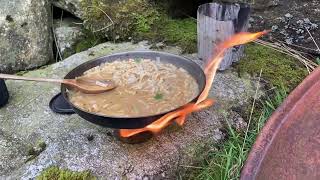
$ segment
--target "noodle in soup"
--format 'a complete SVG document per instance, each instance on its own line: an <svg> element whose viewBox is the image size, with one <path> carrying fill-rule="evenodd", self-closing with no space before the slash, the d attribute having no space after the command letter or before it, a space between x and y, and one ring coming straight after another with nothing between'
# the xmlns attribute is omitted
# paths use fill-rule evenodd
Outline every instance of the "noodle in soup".
<svg viewBox="0 0 320 180"><path fill-rule="evenodd" d="M196 97L199 91L198 85L196 81L185 69L177 67L171 64L162 62L158 60L156 61L148 59L130 59L128 60L124 60L105 63L89 70L84 73L82 77L102 79L112 79L117 85L116 89L99 94L87 94L73 90L69 91L69 96L70 100L75 106L92 113L96 113L102 115L118 117L139 117L157 114L175 109L189 102Z"/></svg>

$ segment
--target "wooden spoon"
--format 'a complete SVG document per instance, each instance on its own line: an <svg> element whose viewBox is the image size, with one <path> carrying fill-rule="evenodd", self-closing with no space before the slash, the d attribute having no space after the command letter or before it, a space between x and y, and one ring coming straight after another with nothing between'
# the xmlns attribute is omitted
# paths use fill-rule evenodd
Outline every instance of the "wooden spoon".
<svg viewBox="0 0 320 180"><path fill-rule="evenodd" d="M18 76L5 74L0 74L0 78L2 79L23 80L28 81L49 82L60 83L65 84L77 89L82 92L84 93L91 94L95 94L102 93L115 88L116 84L112 80L104 79L95 79L80 77L82 78L70 79L56 79L38 78L34 78Z"/></svg>

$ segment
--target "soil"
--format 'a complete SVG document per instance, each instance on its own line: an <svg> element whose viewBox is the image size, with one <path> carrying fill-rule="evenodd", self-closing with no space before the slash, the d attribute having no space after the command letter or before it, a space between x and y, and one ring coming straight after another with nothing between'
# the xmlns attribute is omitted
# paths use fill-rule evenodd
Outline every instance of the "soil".
<svg viewBox="0 0 320 180"><path fill-rule="evenodd" d="M251 27L251 31L256 31L266 29L273 29L269 39L274 41L279 40L287 43L288 44L302 46L309 49L302 49L306 52L310 53L314 55L320 56L320 49L317 50L316 46L306 29L308 29L319 46L320 44L320 4L320 0L280 0L278 5L270 7L265 9L259 10L253 10L250 21Z"/></svg>

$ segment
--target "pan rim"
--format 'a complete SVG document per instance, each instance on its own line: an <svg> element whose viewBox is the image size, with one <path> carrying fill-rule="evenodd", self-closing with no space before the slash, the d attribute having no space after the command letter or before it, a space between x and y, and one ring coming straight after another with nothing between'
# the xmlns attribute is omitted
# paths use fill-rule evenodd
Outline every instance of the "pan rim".
<svg viewBox="0 0 320 180"><path fill-rule="evenodd" d="M117 53L115 53L108 55L101 56L85 62L77 66L71 70L65 75L64 79L69 76L71 72L75 71L77 68L91 64L102 59L114 56L118 56L135 53L136 54L151 53L155 54L164 55L175 57L192 64L192 67L200 69L197 72L201 73L200 77L203 77L202 82L203 80L203 86L199 88L199 92L197 94L194 98L183 105L168 111L162 112L156 114L141 116L132 116L128 117L122 116L113 116L89 112L73 104L69 99L67 95L67 86L63 84L61 84L61 92L66 101L70 104L72 108L85 113L103 118L122 119L126 119L130 120L148 118L156 117L161 116L179 109L184 106L195 101L200 95L204 89L206 84L205 77L206 77L204 72L200 65L199 65L189 58L170 53L158 51L146 50L142 50L138 51L129 51ZM104 63L108 61L105 61L100 64ZM78 114L76 110L75 112ZM200 87L199 83L198 84Z"/></svg>

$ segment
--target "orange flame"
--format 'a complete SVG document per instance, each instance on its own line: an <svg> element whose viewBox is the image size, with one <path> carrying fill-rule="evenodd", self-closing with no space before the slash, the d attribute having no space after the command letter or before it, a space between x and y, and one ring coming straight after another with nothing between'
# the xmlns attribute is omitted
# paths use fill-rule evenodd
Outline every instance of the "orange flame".
<svg viewBox="0 0 320 180"><path fill-rule="evenodd" d="M263 31L261 32L253 33L245 32L241 32L232 36L228 39L217 46L215 52L216 52L214 57L206 66L204 72L206 75L206 85L203 91L200 95L196 103L190 103L186 105L175 111L169 113L147 126L143 128L137 129L120 129L120 136L125 137L130 137L137 134L147 131L154 133L158 133L164 128L171 124L173 120L179 125L182 126L186 119L187 115L205 108L212 106L214 102L212 99L207 99L217 70L223 58L225 51L229 48L238 45L244 44L253 41L257 39L263 35L267 34L269 31Z"/></svg>

